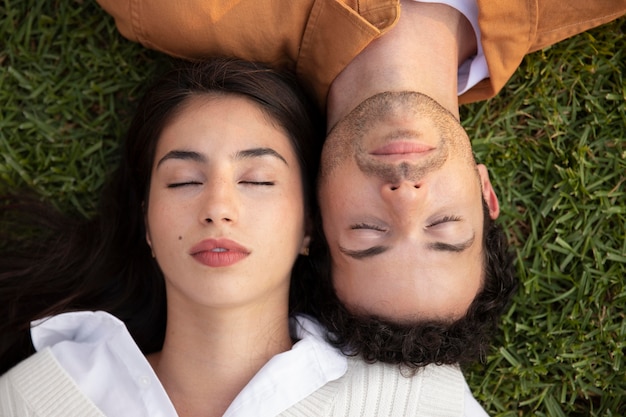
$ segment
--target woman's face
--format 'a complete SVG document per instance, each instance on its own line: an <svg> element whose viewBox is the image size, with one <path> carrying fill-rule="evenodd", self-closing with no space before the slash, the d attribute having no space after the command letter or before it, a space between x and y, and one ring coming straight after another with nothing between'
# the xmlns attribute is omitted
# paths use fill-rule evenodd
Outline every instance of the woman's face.
<svg viewBox="0 0 626 417"><path fill-rule="evenodd" d="M286 308L291 270L297 256L306 245L308 239L305 235L305 211L301 176L297 158L286 134L250 100L234 95L192 97L162 132L155 152L146 217L147 240L165 277L169 304L181 302L190 307L226 308L274 303Z"/></svg>

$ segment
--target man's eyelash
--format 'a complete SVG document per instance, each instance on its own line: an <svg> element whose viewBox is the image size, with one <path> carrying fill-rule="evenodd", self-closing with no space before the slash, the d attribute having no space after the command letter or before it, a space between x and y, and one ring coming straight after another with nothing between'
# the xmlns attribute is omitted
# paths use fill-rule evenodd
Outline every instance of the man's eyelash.
<svg viewBox="0 0 626 417"><path fill-rule="evenodd" d="M369 230L373 230L383 232L387 231L383 228L375 225L364 223L359 223L351 226L352 231L353 230L360 230L364 229Z"/></svg>
<svg viewBox="0 0 626 417"><path fill-rule="evenodd" d="M453 222L460 221L462 217L456 216L445 216L428 225L428 227L432 227L437 225L440 224L448 222Z"/></svg>

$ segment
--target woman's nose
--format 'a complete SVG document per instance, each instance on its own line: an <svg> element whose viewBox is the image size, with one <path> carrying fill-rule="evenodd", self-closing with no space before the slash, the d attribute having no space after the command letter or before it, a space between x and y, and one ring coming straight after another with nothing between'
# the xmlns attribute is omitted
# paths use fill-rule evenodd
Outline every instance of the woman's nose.
<svg viewBox="0 0 626 417"><path fill-rule="evenodd" d="M202 221L209 223L231 223L237 221L239 210L236 188L235 184L232 184L226 180L222 179L216 179L209 182L205 192L206 195L204 201L201 213Z"/></svg>

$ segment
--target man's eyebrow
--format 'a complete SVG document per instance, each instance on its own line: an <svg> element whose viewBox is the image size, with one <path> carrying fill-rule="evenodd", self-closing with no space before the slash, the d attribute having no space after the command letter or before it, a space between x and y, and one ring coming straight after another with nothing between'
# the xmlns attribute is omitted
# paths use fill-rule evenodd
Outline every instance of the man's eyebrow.
<svg viewBox="0 0 626 417"><path fill-rule="evenodd" d="M474 244L475 234L473 234L469 239L463 242L456 244L452 244L441 242L432 242L427 244L427 248L430 250L438 251L459 253L464 251L470 247Z"/></svg>
<svg viewBox="0 0 626 417"><path fill-rule="evenodd" d="M355 259L360 260L365 258L369 258L383 253L389 250L391 248L388 246L374 246L366 249L360 250L352 250L339 246L339 250L346 255Z"/></svg>
<svg viewBox="0 0 626 417"><path fill-rule="evenodd" d="M236 153L234 159L243 159L259 157L267 156L271 156L276 158L282 161L288 166L288 164L285 158L275 150L271 148L263 147L258 148L254 148L238 151Z"/></svg>
<svg viewBox="0 0 626 417"><path fill-rule="evenodd" d="M189 160L197 162L204 163L208 160L206 158L204 155L194 151L174 150L169 152L159 160L157 164L157 168L163 163L168 160L174 159L185 160Z"/></svg>
<svg viewBox="0 0 626 417"><path fill-rule="evenodd" d="M374 246L366 249L358 250L352 250L339 246L339 251L356 260L360 260L373 257L381 254L389 250L390 246ZM427 245L427 249L438 251L460 253L471 247L475 239L475 233L467 240L457 244L452 244L441 242L432 242Z"/></svg>

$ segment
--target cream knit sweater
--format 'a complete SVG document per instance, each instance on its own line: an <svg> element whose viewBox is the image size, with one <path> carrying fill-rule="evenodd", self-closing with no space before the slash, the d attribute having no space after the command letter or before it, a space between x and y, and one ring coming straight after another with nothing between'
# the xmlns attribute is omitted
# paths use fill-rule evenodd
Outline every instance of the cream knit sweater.
<svg viewBox="0 0 626 417"><path fill-rule="evenodd" d="M48 348L33 355L16 366L0 377L0 417L33 417L37 416L98 417L104 416L92 402L80 392L79 388L61 367Z"/></svg>
<svg viewBox="0 0 626 417"><path fill-rule="evenodd" d="M370 416L392 416L396 417L413 416L444 417L462 417L464 412L464 376L456 366L442 366L430 365L422 369L412 377L402 375L397 366L379 363L367 364L360 359L350 358L347 372L343 377L328 383L311 395L281 414L286 417L322 416L345 417Z"/></svg>
<svg viewBox="0 0 626 417"><path fill-rule="evenodd" d="M452 366L427 366L411 377L402 376L397 366L382 364L367 364L357 358L350 358L348 370L344 376L327 384L308 397L283 412L280 416L340 416L344 417L369 416L398 416L459 417L463 415L464 401L464 378L459 369ZM41 416L60 417L103 417L102 413L81 392L78 387L61 367L47 348L30 357L0 377L0 417L37 417Z"/></svg>

